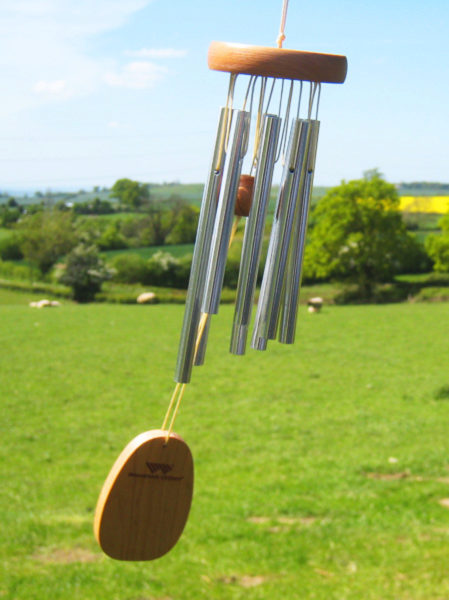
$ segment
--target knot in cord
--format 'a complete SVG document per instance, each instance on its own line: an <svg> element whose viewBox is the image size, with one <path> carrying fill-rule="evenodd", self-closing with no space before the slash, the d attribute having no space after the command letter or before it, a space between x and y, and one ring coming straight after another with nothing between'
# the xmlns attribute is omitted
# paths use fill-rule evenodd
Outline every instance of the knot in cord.
<svg viewBox="0 0 449 600"><path fill-rule="evenodd" d="M283 42L285 40L286 36L281 32L278 37L277 40L277 44L278 48L282 48Z"/></svg>

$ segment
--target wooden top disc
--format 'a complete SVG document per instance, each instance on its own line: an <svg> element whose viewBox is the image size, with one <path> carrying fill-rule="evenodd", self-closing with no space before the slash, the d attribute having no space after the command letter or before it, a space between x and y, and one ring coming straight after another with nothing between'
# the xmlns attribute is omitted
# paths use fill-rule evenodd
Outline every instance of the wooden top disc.
<svg viewBox="0 0 449 600"><path fill-rule="evenodd" d="M347 69L347 58L341 55L323 54L279 48L246 45L213 41L210 45L208 55L208 64L210 69L237 74L245 74L269 77L327 83L343 83L346 77Z"/></svg>
<svg viewBox="0 0 449 600"><path fill-rule="evenodd" d="M161 430L154 430L140 434L127 445L114 464L101 490L96 509L94 525L95 537L105 553L114 559L136 561L150 560L160 557L173 547L182 533L189 513L193 490L193 462L191 453L186 443L176 434L172 433L166 444L167 433Z"/></svg>

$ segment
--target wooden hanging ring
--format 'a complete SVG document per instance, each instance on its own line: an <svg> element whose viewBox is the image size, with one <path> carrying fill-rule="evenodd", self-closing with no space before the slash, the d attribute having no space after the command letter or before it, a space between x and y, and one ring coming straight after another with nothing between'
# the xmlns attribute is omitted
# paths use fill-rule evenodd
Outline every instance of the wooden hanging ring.
<svg viewBox="0 0 449 600"><path fill-rule="evenodd" d="M248 45L213 41L210 45L208 55L208 65L211 70L223 71L235 74L246 74L267 77L327 83L343 83L346 77L347 69L347 60L345 56L339 55L323 54L279 48Z"/></svg>

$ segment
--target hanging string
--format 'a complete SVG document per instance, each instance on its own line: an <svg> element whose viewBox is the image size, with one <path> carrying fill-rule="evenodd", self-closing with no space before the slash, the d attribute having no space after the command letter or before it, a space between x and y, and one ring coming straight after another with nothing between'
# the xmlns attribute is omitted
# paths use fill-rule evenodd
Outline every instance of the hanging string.
<svg viewBox="0 0 449 600"><path fill-rule="evenodd" d="M176 385L170 401L169 404L164 420L161 427L162 430L165 430L167 425L168 420L178 393L183 384L179 383L176 384Z"/></svg>
<svg viewBox="0 0 449 600"><path fill-rule="evenodd" d="M318 83L318 94L316 107L316 111L315 120L318 120L318 113L320 100L321 94L321 83Z"/></svg>
<svg viewBox="0 0 449 600"><path fill-rule="evenodd" d="M224 125L220 141L220 149L216 164L215 170L218 171L218 168L221 163L223 153L227 148L231 126L232 116L232 111L234 92L237 74L231 74L229 83L228 94L225 109L225 125Z"/></svg>
<svg viewBox="0 0 449 600"><path fill-rule="evenodd" d="M310 82L309 102L308 111L308 120L312 119L311 118L313 106L314 99L318 88L318 86L321 91L321 87L319 83L314 82L314 83ZM318 96L318 102L319 100L320 93ZM318 106L317 104L317 108L318 110Z"/></svg>
<svg viewBox="0 0 449 600"><path fill-rule="evenodd" d="M185 384L177 384L180 385L180 389L178 398L174 412L167 431L166 439L166 443L167 443L173 430L174 423L178 413L179 409L187 384L183 383Z"/></svg>
<svg viewBox="0 0 449 600"><path fill-rule="evenodd" d="M161 430L166 431L166 443L168 442L176 419L187 384L185 383L177 383L174 390L167 409L161 429ZM194 356L196 357L203 334L210 316L208 313L202 313L199 324L195 344L195 349ZM241 217L237 215L234 220L229 243L229 248L234 240ZM167 424L173 411L171 418L170 423L167 430ZM174 405L175 407L173 412Z"/></svg>
<svg viewBox="0 0 449 600"><path fill-rule="evenodd" d="M267 77L263 77L261 83L259 102L256 125L255 130L255 139L251 170L255 167L257 160L260 142L261 134L262 117L264 100L267 81Z"/></svg>
<svg viewBox="0 0 449 600"><path fill-rule="evenodd" d="M302 97L303 87L303 81L300 81L300 88L298 102L296 118L299 119L300 115L300 110Z"/></svg>
<svg viewBox="0 0 449 600"><path fill-rule="evenodd" d="M252 106L252 99L254 91L255 80L257 79L257 76L251 75L250 78L245 96L243 104L242 110L245 111L250 92L251 92L251 97L250 112L251 114Z"/></svg>
<svg viewBox="0 0 449 600"><path fill-rule="evenodd" d="M273 78L273 80L266 107L264 112L268 113L275 85L277 80L275 79L277 78Z"/></svg>
<svg viewBox="0 0 449 600"><path fill-rule="evenodd" d="M236 214L232 228L229 242L228 246L228 250L230 248L233 242L240 222L242 217L237 215Z"/></svg>
<svg viewBox="0 0 449 600"><path fill-rule="evenodd" d="M290 80L290 87L285 113L281 136L278 153L274 161L277 162L282 155L282 164L284 164L285 156L285 152L287 141L287 133L288 123L290 112L293 92L294 80ZM281 114L281 111L278 112Z"/></svg>
<svg viewBox="0 0 449 600"><path fill-rule="evenodd" d="M282 11L280 27L279 34L277 38L277 44L278 48L282 48L283 42L285 39L285 34L284 34L287 15L288 5L288 0L284 0L283 3L283 7Z"/></svg>

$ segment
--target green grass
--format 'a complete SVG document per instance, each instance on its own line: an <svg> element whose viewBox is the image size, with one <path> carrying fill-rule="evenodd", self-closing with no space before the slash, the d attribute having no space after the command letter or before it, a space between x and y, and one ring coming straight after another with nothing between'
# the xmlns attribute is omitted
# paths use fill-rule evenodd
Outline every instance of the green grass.
<svg viewBox="0 0 449 600"><path fill-rule="evenodd" d="M117 250L113 250L102 252L102 254L108 261L116 256L124 254L136 254L146 259L149 258L158 252L165 252L171 254L175 257L179 258L193 253L194 244L181 244L177 245L154 246L135 248L129 248Z"/></svg>
<svg viewBox="0 0 449 600"><path fill-rule="evenodd" d="M57 300L60 302L67 303L71 301L67 299L61 300L61 297L50 294L42 292L38 294L36 292L28 291L25 292L11 289L0 289L0 305L27 305L31 302L35 302L44 298L51 300Z"/></svg>
<svg viewBox="0 0 449 600"><path fill-rule="evenodd" d="M111 222L112 221L125 221L128 219L142 218L146 216L141 213L135 212L117 212L114 213L99 215L98 214L92 215L81 214L76 217L80 220L92 221L94 220Z"/></svg>
<svg viewBox="0 0 449 600"><path fill-rule="evenodd" d="M200 206L203 194L204 184L201 183L185 184L178 183L180 184L163 184L159 185L153 184L150 190L151 197L160 200L165 200L174 195L181 197L193 205Z"/></svg>
<svg viewBox="0 0 449 600"><path fill-rule="evenodd" d="M266 353L250 351L242 358L228 354L233 307L223 306L212 324L206 365L193 373L175 428L189 444L195 460L195 493L190 517L180 542L163 559L148 563L122 563L103 557L92 535L92 521L97 495L111 465L125 444L140 431L159 427L173 388L172 376L182 317L182 306L66 305L58 309L37 311L21 305L0 307L2 428L1 547L0 596L9 600L89 600L236 599L435 600L449 597L448 566L449 510L438 501L449 497L448 421L449 417L447 351L448 304L409 304L357 307L326 307L316 316L301 310L297 340L293 347L272 343Z"/></svg>
<svg viewBox="0 0 449 600"><path fill-rule="evenodd" d="M439 229L438 224L441 219L441 214L425 213L419 213L403 212L403 217L407 226L416 237L420 243L424 244L425 241L429 234L441 234L441 229Z"/></svg>

